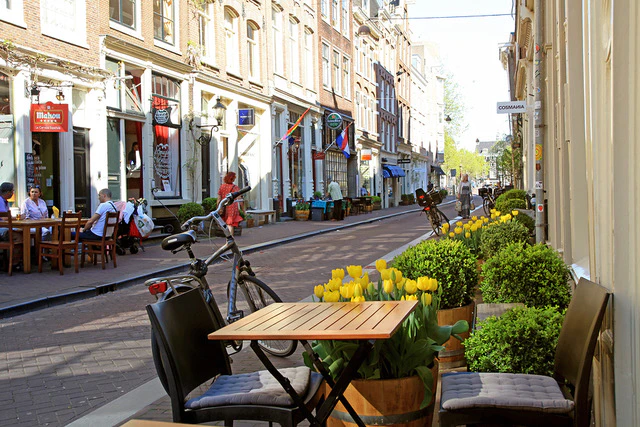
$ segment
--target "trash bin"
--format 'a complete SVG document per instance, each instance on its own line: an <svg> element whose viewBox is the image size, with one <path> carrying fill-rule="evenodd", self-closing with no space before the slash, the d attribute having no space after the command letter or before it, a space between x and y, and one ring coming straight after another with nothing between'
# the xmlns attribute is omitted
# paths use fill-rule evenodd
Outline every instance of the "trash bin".
<svg viewBox="0 0 640 427"><path fill-rule="evenodd" d="M281 214L280 201L278 197L275 197L273 200L273 209L275 212L275 222L279 222L280 220Z"/></svg>
<svg viewBox="0 0 640 427"><path fill-rule="evenodd" d="M312 207L311 210L311 220L314 221L320 221L324 220L324 208L320 207Z"/></svg>

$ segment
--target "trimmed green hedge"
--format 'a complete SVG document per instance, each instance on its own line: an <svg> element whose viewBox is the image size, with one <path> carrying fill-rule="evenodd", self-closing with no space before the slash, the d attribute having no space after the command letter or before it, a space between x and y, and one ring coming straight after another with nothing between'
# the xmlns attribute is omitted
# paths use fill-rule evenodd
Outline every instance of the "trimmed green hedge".
<svg viewBox="0 0 640 427"><path fill-rule="evenodd" d="M525 226L526 226L529 231L530 234L533 234L535 230L535 219L524 213L520 213L519 215L515 216L514 217L515 220Z"/></svg>
<svg viewBox="0 0 640 427"><path fill-rule="evenodd" d="M485 258L488 259L507 246L512 243L518 242L523 243L527 241L529 236L529 230L523 225L516 221L509 221L505 222L496 222L483 229L481 237L480 248Z"/></svg>
<svg viewBox="0 0 640 427"><path fill-rule="evenodd" d="M203 206L195 202L189 202L180 206L177 212L178 218L182 224L189 219L195 216L201 216L205 215L205 212Z"/></svg>
<svg viewBox="0 0 640 427"><path fill-rule="evenodd" d="M212 197L208 197L202 200L202 205L205 211L205 213L209 213L217 208L217 198Z"/></svg>

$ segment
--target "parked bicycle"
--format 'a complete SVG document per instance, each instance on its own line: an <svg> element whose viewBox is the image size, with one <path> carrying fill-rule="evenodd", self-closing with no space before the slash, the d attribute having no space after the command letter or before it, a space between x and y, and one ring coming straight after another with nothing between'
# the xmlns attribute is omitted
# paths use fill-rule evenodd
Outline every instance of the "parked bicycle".
<svg viewBox="0 0 640 427"><path fill-rule="evenodd" d="M443 223L449 223L449 221L445 214L436 206L442 202L442 197L439 191L435 190L435 189L429 192L425 192L422 188L420 188L416 190L416 198L419 204L423 209L421 213L424 212L429 220L431 224L433 231L436 235L440 235Z"/></svg>
<svg viewBox="0 0 640 427"><path fill-rule="evenodd" d="M189 272L186 274L174 275L149 279L145 283L149 291L159 302L184 292L197 288L202 292L219 325L223 326L241 319L247 311L251 313L273 303L282 301L273 290L257 278L221 216L221 212L239 196L251 190L250 186L229 194L220 202L217 209L205 216L199 216L189 219L182 225L182 229L187 231L165 238L162 243L162 248L174 254L185 250L190 260ZM227 260L227 255L233 255L231 277L227 285L227 295L228 301L226 318L223 318L206 278L208 267L215 262L223 259ZM190 247L197 242L197 234L194 229L200 222L211 220L221 228L226 238L226 243L205 259L197 258ZM297 347L297 341L277 340L259 341L261 349L275 356L284 357L291 355ZM163 373L162 363L158 345L152 333L152 353L155 366L163 386L167 389L167 380ZM242 340L225 343L236 352L242 350Z"/></svg>
<svg viewBox="0 0 640 427"><path fill-rule="evenodd" d="M495 208L495 199L490 188L484 187L480 187L482 188L478 188L478 194L482 197L483 201L483 209L486 216L489 217L491 213L491 210ZM496 194L496 198L500 194ZM496 191L497 193L497 188Z"/></svg>

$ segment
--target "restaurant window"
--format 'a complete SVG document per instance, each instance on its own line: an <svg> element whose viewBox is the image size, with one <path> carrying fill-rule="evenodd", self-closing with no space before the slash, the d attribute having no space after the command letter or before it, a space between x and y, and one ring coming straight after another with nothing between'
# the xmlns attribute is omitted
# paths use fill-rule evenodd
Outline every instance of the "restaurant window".
<svg viewBox="0 0 640 427"><path fill-rule="evenodd" d="M140 115L144 114L142 107L141 94L141 86L142 76L144 69L134 67L107 57L105 63L105 68L113 73L117 77L127 77L123 79L117 79L107 85L106 90L107 106L111 109Z"/></svg>
<svg viewBox="0 0 640 427"><path fill-rule="evenodd" d="M136 0L109 0L109 12L110 20L130 28L135 29L136 17Z"/></svg>
<svg viewBox="0 0 640 427"><path fill-rule="evenodd" d="M339 183L343 195L348 195L347 176L347 160L341 151L336 151L328 150L325 154L325 178L332 177L335 181ZM334 133L335 131L330 132Z"/></svg>
<svg viewBox="0 0 640 427"><path fill-rule="evenodd" d="M289 155L290 165L289 165L291 188L291 197L297 198L306 196L302 193L303 185L303 178L305 167L304 147L303 143L304 129L304 119L297 128L293 132L286 142L289 148ZM301 114L300 113L289 111L289 118L288 127L290 127L300 118Z"/></svg>
<svg viewBox="0 0 640 427"><path fill-rule="evenodd" d="M154 38L163 42L173 45L175 41L174 39L175 31L175 8L173 0L153 0L154 8Z"/></svg>
<svg viewBox="0 0 640 427"><path fill-rule="evenodd" d="M176 198L181 196L180 137L181 118L180 113L180 86L178 82L160 75L152 75L152 111L154 135L153 150L153 183L155 187L160 188L157 197Z"/></svg>

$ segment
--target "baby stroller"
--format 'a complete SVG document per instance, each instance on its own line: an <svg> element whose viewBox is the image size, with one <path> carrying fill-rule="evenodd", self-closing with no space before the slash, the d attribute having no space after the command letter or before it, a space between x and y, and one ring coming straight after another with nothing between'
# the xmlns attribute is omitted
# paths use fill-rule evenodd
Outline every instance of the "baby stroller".
<svg viewBox="0 0 640 427"><path fill-rule="evenodd" d="M141 235L135 223L134 219L138 214L139 207L141 207L143 212L146 213L147 201L143 198L131 199L126 202L118 202L117 207L121 214L117 232L116 245L116 254L125 256L127 248L131 254L136 254L139 250L138 245L144 252L144 247L141 242Z"/></svg>

